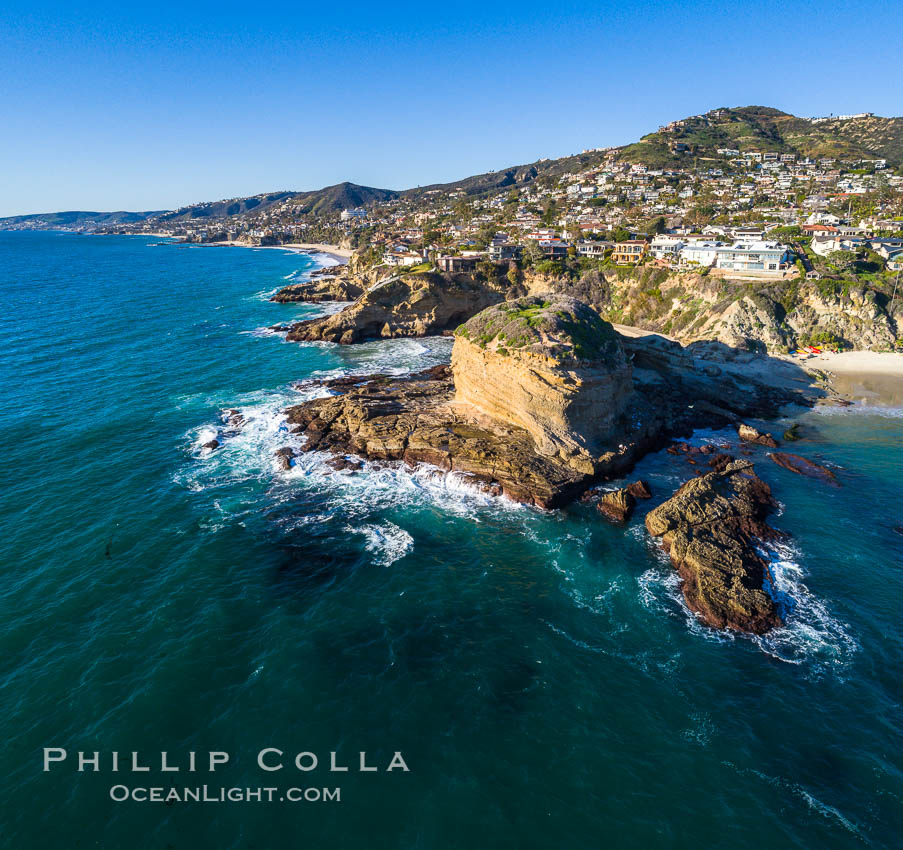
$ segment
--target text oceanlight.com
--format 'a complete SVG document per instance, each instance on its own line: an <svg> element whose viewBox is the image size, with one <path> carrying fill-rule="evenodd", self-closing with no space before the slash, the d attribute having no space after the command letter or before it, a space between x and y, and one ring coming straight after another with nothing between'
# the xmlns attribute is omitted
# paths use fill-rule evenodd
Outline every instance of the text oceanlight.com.
<svg viewBox="0 0 903 850"><path fill-rule="evenodd" d="M293 787L282 789L275 787L212 787L207 785L190 787L162 787L130 786L120 784L110 787L109 797L116 802L156 802L170 804L181 802L208 802L215 803L238 802L341 802L341 788Z"/></svg>

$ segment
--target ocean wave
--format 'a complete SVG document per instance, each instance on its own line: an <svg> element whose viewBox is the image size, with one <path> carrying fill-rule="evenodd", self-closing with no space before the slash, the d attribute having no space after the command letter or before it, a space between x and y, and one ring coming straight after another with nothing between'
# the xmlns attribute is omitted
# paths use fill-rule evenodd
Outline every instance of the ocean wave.
<svg viewBox="0 0 903 850"><path fill-rule="evenodd" d="M830 417L835 416L840 417L853 415L858 416L873 416L896 419L903 418L903 407L885 406L856 403L848 406L818 405L810 411L816 415Z"/></svg>
<svg viewBox="0 0 903 850"><path fill-rule="evenodd" d="M769 544L761 553L767 557L775 582L775 590L782 607L785 625L762 635L747 635L739 632L715 630L705 625L687 605L680 589L680 579L665 552L656 546L653 551L659 565L648 569L637 578L639 600L643 606L660 614L683 617L689 629L696 635L715 642L729 643L739 639L749 640L767 655L786 663L804 666L816 677L828 673L842 678L859 646L848 626L832 616L826 604L810 591L803 580L805 572L799 562L799 553L789 543Z"/></svg>
<svg viewBox="0 0 903 850"><path fill-rule="evenodd" d="M778 776L773 776L753 768L742 768L727 760L722 763L742 776L753 776L776 788L788 792L804 802L809 809L826 818L837 823L845 829L861 838L862 834L859 827L836 808L818 799L808 790L797 782Z"/></svg>
<svg viewBox="0 0 903 850"><path fill-rule="evenodd" d="M325 452L301 452L304 437L290 432L285 412L288 406L334 394L320 382L326 378L378 372L399 375L447 361L452 341L445 338L428 338L421 340L398 340L378 341L355 347L347 367L314 372L313 377L274 391L262 391L233 398L216 395L204 399L219 410L218 422L204 422L183 435L189 462L175 475L175 481L195 493L256 480L266 486L279 481L283 492L269 497L290 500L296 487L322 494L324 515L338 509L345 517L368 516L381 508L427 503L451 515L467 516L477 521L480 512L522 510L522 505L489 495L476 479L463 473L443 471L430 465L408 466L403 463L375 463L364 460L361 472L337 471L326 463L333 457ZM282 470L274 454L278 449L288 446L297 450L290 469ZM213 450L203 447L215 438L221 445ZM241 418L240 424L229 423L232 410ZM203 399L192 396L193 406Z"/></svg>
<svg viewBox="0 0 903 850"><path fill-rule="evenodd" d="M859 650L859 645L845 624L832 616L825 602L810 591L803 580L806 574L800 563L800 552L790 543L772 543L764 552L775 580L776 590L784 608L785 626L754 638L755 643L766 653L779 660L793 664L811 663L816 672L840 671L848 665L852 657Z"/></svg>

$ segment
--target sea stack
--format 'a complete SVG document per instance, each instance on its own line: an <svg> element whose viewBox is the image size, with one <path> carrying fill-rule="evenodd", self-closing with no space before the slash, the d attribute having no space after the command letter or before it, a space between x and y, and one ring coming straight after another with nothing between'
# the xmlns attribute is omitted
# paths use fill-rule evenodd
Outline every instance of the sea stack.
<svg viewBox="0 0 903 850"><path fill-rule="evenodd" d="M783 624L773 593L774 581L767 563L760 552L760 543L778 535L764 520L775 504L769 486L756 476L752 462L740 460L731 462L722 469L687 481L670 499L650 512L645 519L646 528L653 537L661 537L663 546L681 577L681 588L688 606L712 627L761 634Z"/></svg>
<svg viewBox="0 0 903 850"><path fill-rule="evenodd" d="M519 298L489 307L456 330L452 359L456 404L471 409L491 419L523 428L532 436L541 455L558 458L576 470L592 475L599 454L611 437L633 391L632 370L616 330L585 303L564 295Z"/></svg>

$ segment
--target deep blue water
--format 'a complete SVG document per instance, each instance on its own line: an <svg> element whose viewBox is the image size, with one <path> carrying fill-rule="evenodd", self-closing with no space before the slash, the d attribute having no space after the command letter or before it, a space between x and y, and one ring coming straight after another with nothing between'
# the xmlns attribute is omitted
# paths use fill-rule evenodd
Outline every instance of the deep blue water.
<svg viewBox="0 0 903 850"><path fill-rule="evenodd" d="M795 605L787 627L762 640L719 636L700 626L679 602L673 572L642 529L644 507L626 530L607 525L583 505L548 514L480 496L460 481L422 469L332 475L317 457L306 456L288 473L277 472L272 452L290 441L280 414L287 404L315 392L302 381L317 374L422 368L448 358L448 340L390 341L351 347L287 344L266 326L323 308L268 303L267 294L316 265L306 256L271 250L181 247L144 238L0 232L2 489L0 493L0 675L6 792L0 801L0 844L14 848L525 847L898 847L903 823L903 640L903 537L892 528L903 521L903 420L899 409L799 413L810 438L793 450L838 465L839 489L795 477L757 454L757 467L784 507L773 523L793 535L790 544L773 553L780 585ZM108 791L117 782L132 786L341 787L341 803L114 803ZM78 750L184 758L187 751L229 750L232 761L214 774L110 772L75 772ZM310 752L356 765L359 750L382 769L399 750L411 771L262 773L254 758L263 747ZM641 462L658 503L694 470L664 452ZM42 747L67 747L71 759L46 773L40 769ZM248 423L232 434L219 418L223 408L239 408ZM216 453L201 449L215 435L224 443Z"/></svg>

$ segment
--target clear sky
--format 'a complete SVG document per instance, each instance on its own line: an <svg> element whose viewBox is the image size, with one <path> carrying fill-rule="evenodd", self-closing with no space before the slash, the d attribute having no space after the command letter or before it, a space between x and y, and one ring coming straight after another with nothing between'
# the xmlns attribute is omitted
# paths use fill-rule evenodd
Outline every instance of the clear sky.
<svg viewBox="0 0 903 850"><path fill-rule="evenodd" d="M769 105L800 115L871 111L885 115L903 115L903 53L898 39L882 28L897 28L890 3L762 2L535 2L295 3L100 2L52 4L6 0L0 5L0 215L61 210L158 209L279 189L311 189L346 180L398 190L593 147L626 143L670 120L721 106Z"/></svg>

